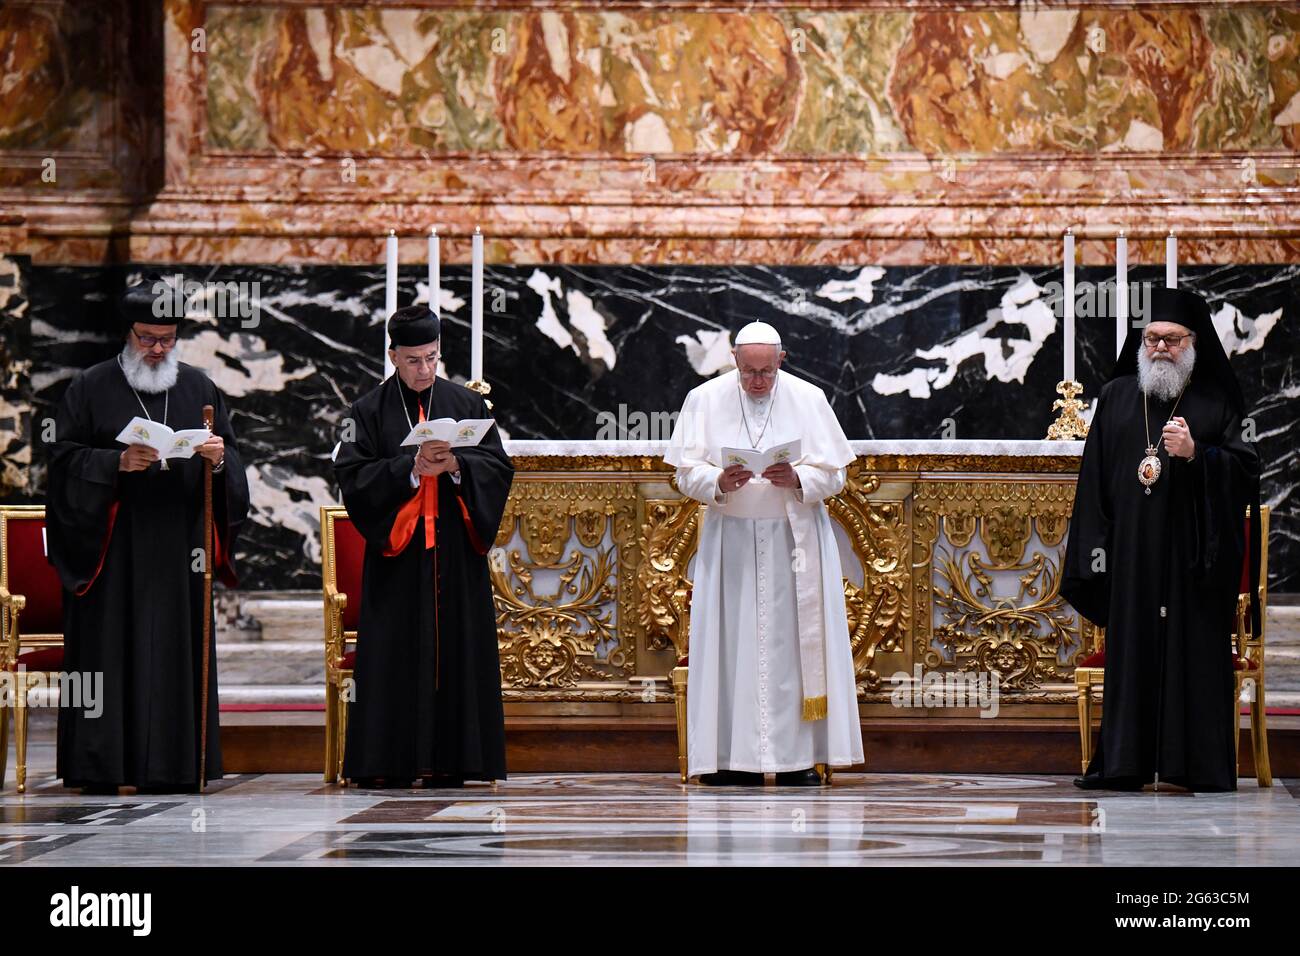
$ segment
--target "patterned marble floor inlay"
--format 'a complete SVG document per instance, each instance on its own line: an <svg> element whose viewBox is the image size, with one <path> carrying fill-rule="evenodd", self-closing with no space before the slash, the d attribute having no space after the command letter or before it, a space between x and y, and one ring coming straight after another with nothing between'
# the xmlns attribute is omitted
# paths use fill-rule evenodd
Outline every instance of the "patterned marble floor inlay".
<svg viewBox="0 0 1300 956"><path fill-rule="evenodd" d="M932 774L839 774L830 788L804 789L683 787L672 774L537 774L456 790L367 790L321 786L316 775L250 775L228 778L204 795L88 797L63 789L48 770L34 775L28 794L0 794L0 864L301 865L451 864L460 866L871 865L1283 865L1300 863L1300 786L1288 779L1267 790L1244 778L1237 794L1139 793L1082 793L1066 777Z"/></svg>

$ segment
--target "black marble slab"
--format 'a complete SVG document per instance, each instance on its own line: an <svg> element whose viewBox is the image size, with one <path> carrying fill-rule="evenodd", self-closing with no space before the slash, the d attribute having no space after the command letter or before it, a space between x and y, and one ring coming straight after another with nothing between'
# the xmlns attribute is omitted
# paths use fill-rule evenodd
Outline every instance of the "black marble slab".
<svg viewBox="0 0 1300 956"><path fill-rule="evenodd" d="M667 437L651 434L619 434L618 423L637 423L633 413L675 412L686 392L716 370L727 350L725 334L756 318L779 327L788 349L787 369L824 387L850 438L1042 438L1063 364L1061 323L1047 302L1059 269L1039 267L600 267L508 266L486 270L485 370L502 431L511 438ZM181 356L211 372L228 396L253 488L254 514L240 550L244 586L255 589L318 587L317 508L336 499L329 463L336 424L353 398L379 381L382 371L383 268L282 266L159 267L200 283L239 282L246 299L258 298L257 314L193 320L186 329ZM1300 522L1296 515L1300 432L1296 414L1299 266L1183 267L1179 282L1208 296L1246 392L1266 467L1263 497L1274 508L1270 582L1274 590L1300 589ZM111 320L111 303L130 269L24 265L24 319L31 332L0 340L30 367L33 421L49 416L74 371L115 353L121 342ZM468 378L469 268L442 267L443 359L450 379ZM1079 317L1078 376L1093 399L1114 356L1114 319ZM400 270L399 305L428 300L425 267L413 263ZM28 487L18 496L37 501L44 486L43 455L36 447ZM1129 273L1133 283L1163 281L1163 267L1141 267ZM1113 279L1113 269L1081 268L1079 284Z"/></svg>

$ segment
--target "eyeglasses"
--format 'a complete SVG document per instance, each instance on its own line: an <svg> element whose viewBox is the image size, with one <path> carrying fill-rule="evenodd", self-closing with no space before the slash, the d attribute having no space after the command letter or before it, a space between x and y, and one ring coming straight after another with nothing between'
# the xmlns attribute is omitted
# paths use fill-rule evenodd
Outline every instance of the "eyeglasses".
<svg viewBox="0 0 1300 956"><path fill-rule="evenodd" d="M403 363L412 367L426 367L436 368L438 364L440 356L440 352L434 352L430 357L410 356L403 359Z"/></svg>
<svg viewBox="0 0 1300 956"><path fill-rule="evenodd" d="M132 328L132 332L143 347L150 349L157 345L161 346L166 350L173 348L177 341L177 335L161 336L162 337L155 336L141 335L137 333Z"/></svg>
<svg viewBox="0 0 1300 956"><path fill-rule="evenodd" d="M777 373L776 369L768 370L752 370L740 369L739 373L741 377L746 379L757 378L761 378L765 379L774 377Z"/></svg>
<svg viewBox="0 0 1300 956"><path fill-rule="evenodd" d="M1172 334L1163 336L1152 333L1147 333L1142 337L1146 347L1153 349L1157 348L1162 341L1168 349L1172 349L1180 347L1184 339L1192 337L1193 333L1177 334Z"/></svg>

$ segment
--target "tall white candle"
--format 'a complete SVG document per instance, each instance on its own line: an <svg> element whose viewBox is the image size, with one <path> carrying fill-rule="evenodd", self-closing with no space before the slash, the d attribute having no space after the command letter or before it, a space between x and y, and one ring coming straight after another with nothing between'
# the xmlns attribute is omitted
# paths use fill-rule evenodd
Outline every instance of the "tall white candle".
<svg viewBox="0 0 1300 956"><path fill-rule="evenodd" d="M428 274L429 296L429 308L435 317L440 317L440 241L435 227L431 227L428 243Z"/></svg>
<svg viewBox="0 0 1300 956"><path fill-rule="evenodd" d="M386 243L385 309L385 320L387 320L397 308L398 241L393 230L390 230Z"/></svg>
<svg viewBox="0 0 1300 956"><path fill-rule="evenodd" d="M1115 300L1116 326L1116 353L1118 357L1123 348L1127 334L1129 298L1127 276L1127 240L1121 230L1116 241L1116 277Z"/></svg>
<svg viewBox="0 0 1300 956"><path fill-rule="evenodd" d="M483 238L477 226L472 241L471 310L471 379L480 382L483 378L483 300L484 266Z"/></svg>
<svg viewBox="0 0 1300 956"><path fill-rule="evenodd" d="M1068 228L1064 238L1064 367L1063 380L1068 381L1075 380L1075 238Z"/></svg>
<svg viewBox="0 0 1300 956"><path fill-rule="evenodd" d="M384 374L386 378L393 373L394 368L388 356L387 321L397 309L398 242L394 230L390 230L386 243L385 303L384 314Z"/></svg>
<svg viewBox="0 0 1300 956"><path fill-rule="evenodd" d="M1171 230L1166 242L1166 288L1177 288L1177 238Z"/></svg>

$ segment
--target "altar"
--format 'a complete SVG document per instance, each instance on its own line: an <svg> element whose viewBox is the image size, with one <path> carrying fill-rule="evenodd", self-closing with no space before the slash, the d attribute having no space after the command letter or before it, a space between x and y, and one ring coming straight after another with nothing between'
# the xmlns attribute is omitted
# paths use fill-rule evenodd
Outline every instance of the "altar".
<svg viewBox="0 0 1300 956"><path fill-rule="evenodd" d="M844 490L828 502L845 572L844 588L862 718L919 721L956 718L1066 720L1075 715L1074 666L1094 646L1096 631L1059 596L1059 579L1082 442L915 440L852 442L856 455ZM691 572L701 505L681 495L660 455L664 443L627 441L509 442L517 472L491 560L507 716L649 717L671 715L671 670L688 656Z"/></svg>

